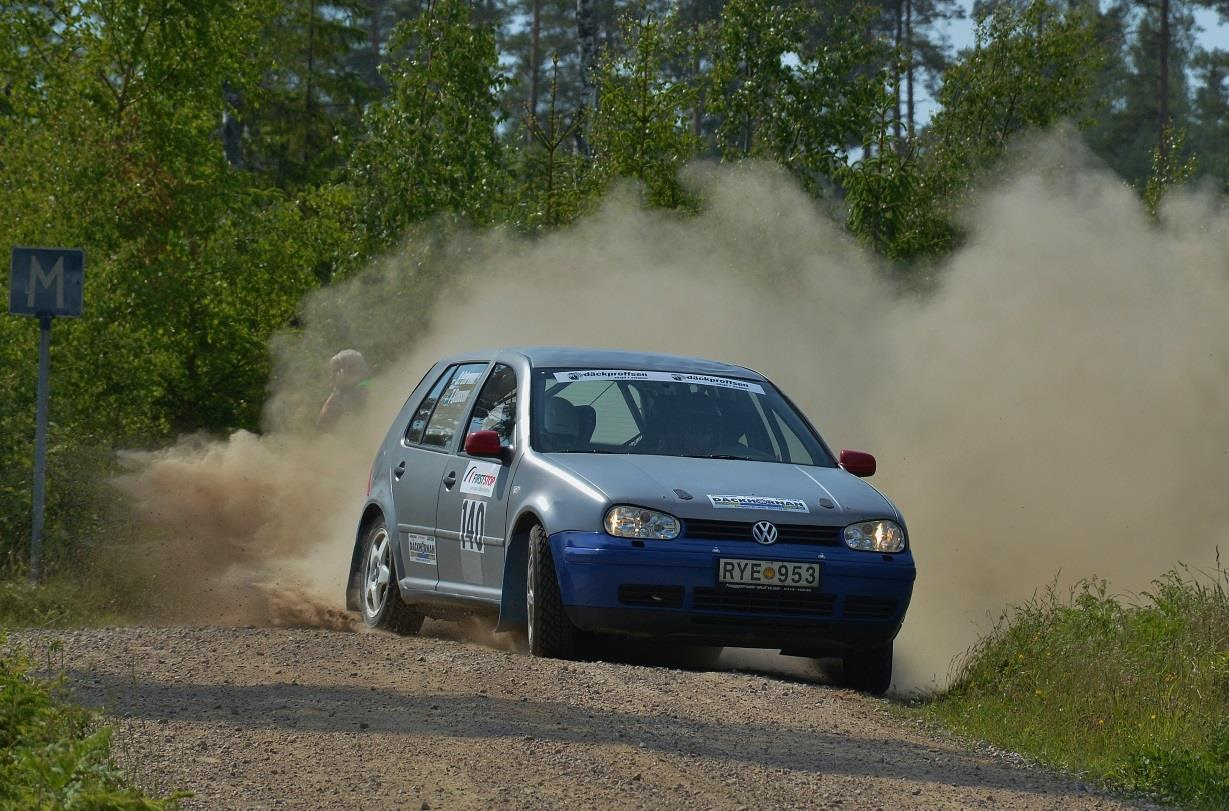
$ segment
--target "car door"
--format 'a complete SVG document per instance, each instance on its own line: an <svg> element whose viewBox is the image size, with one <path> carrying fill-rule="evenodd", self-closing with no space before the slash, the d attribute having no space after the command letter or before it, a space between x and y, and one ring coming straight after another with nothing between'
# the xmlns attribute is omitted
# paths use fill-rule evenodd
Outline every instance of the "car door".
<svg viewBox="0 0 1229 811"><path fill-rule="evenodd" d="M498 598L502 581L506 537L507 497L513 468L495 459L471 457L464 453L464 436L459 436L455 453L448 460L437 504L436 526L441 550L440 567L441 589L464 595L489 599ZM501 443L511 450L514 446L517 391L517 378L513 369L505 364L495 364L473 404L465 427L466 433L479 430L493 430L500 435ZM451 474L455 474L457 481L450 483Z"/></svg>
<svg viewBox="0 0 1229 811"><path fill-rule="evenodd" d="M464 387L459 378L468 374L471 388L487 363L452 365L444 370L414 412L390 458L393 502L397 521L397 540L403 565L401 575L408 587L423 590L435 590L439 579L438 548L435 526L435 518L441 480L447 463L450 435L442 435L433 417L448 398Z"/></svg>

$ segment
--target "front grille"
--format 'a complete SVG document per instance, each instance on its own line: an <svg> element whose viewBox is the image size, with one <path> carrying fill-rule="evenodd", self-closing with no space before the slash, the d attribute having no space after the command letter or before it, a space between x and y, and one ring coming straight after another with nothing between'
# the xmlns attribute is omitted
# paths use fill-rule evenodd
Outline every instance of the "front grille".
<svg viewBox="0 0 1229 811"><path fill-rule="evenodd" d="M685 519L685 533L687 538L708 540L753 541L752 528L755 522L745 522L717 520ZM777 544L806 544L824 546L842 546L842 527L787 524L775 524L778 531Z"/></svg>
<svg viewBox="0 0 1229 811"><path fill-rule="evenodd" d="M628 584L619 585L618 598L621 603L628 605L677 608L683 606L684 588L678 585Z"/></svg>
<svg viewBox="0 0 1229 811"><path fill-rule="evenodd" d="M748 589L697 588L693 591L694 609L745 612L790 614L812 616L831 616L836 596L809 591L776 591Z"/></svg>
<svg viewBox="0 0 1229 811"><path fill-rule="evenodd" d="M898 601L894 598L889 598L858 596L847 596L844 601L843 616L847 618L866 619L887 619L895 616L898 609Z"/></svg>

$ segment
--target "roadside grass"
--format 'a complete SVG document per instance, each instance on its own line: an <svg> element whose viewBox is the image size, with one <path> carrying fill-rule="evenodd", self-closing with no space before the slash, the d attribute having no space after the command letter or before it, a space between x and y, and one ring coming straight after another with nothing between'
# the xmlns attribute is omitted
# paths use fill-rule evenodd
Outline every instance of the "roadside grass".
<svg viewBox="0 0 1229 811"><path fill-rule="evenodd" d="M171 809L177 807L177 797L151 799L133 787L111 758L111 729L100 723L98 715L69 701L61 684L33 676L29 661L18 651L8 651L0 634L0 809L114 809L118 811Z"/></svg>
<svg viewBox="0 0 1229 811"><path fill-rule="evenodd" d="M1065 596L1054 587L1009 611L958 663L954 683L943 693L920 703L921 714L961 732L1118 789L1146 792L1162 800L1197 809L1229 809L1229 571L1221 567L1218 554L1216 571L1206 574L1183 566L1154 581L1151 589L1132 599L1110 594L1103 580L1083 581Z"/></svg>
<svg viewBox="0 0 1229 811"><path fill-rule="evenodd" d="M91 627L121 624L131 621L131 606L127 597L128 591L116 588L114 581L103 581L87 577L66 577L62 576L36 585L30 583L23 576L0 580L0 629L12 628Z"/></svg>

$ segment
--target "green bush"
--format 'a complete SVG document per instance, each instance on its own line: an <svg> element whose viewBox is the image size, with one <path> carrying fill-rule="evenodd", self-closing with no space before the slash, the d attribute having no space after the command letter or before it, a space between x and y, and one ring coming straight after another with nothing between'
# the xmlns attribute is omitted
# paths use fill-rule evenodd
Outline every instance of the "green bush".
<svg viewBox="0 0 1229 811"><path fill-rule="evenodd" d="M1135 601L1109 594L1104 581L1084 581L1064 598L1053 589L1015 608L966 655L949 690L923 706L924 712L960 731L1124 789L1150 792L1166 800L1197 808L1229 808L1229 677L1229 572L1219 568L1209 577L1184 569L1167 573Z"/></svg>
<svg viewBox="0 0 1229 811"><path fill-rule="evenodd" d="M176 807L176 799L152 800L131 786L110 757L110 729L99 724L96 714L66 701L59 683L42 680L30 674L28 662L19 653L0 657L0 809L163 809Z"/></svg>

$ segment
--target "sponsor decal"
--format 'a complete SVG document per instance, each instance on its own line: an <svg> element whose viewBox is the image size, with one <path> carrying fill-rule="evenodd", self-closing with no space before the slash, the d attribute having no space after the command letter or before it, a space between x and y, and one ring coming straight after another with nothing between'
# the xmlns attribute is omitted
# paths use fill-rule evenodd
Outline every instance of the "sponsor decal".
<svg viewBox="0 0 1229 811"><path fill-rule="evenodd" d="M483 537L485 526L485 513L487 502L474 499L464 499L461 508L460 537L462 551L471 551L480 553L484 552Z"/></svg>
<svg viewBox="0 0 1229 811"><path fill-rule="evenodd" d="M761 496L743 495L715 495L709 494L708 497L713 507L719 509L752 509L788 512L796 512L809 513L809 509L803 500Z"/></svg>
<svg viewBox="0 0 1229 811"><path fill-rule="evenodd" d="M560 372L555 372L555 379L559 382L573 382L583 380L609 381L616 380L651 380L654 373L642 371L624 370L590 370L580 370Z"/></svg>
<svg viewBox="0 0 1229 811"><path fill-rule="evenodd" d="M760 384L739 379L688 373L624 370L574 370L554 373L555 381L567 383L586 380L603 381L642 380L660 382L676 382L739 390L755 394L764 395L764 389Z"/></svg>
<svg viewBox="0 0 1229 811"><path fill-rule="evenodd" d="M460 493L488 497L492 496L498 476L500 465L494 463L471 461L467 466L461 482Z"/></svg>
<svg viewBox="0 0 1229 811"><path fill-rule="evenodd" d="M437 566L436 555L436 539L432 536L410 533L405 533L404 538L404 550L409 562Z"/></svg>

